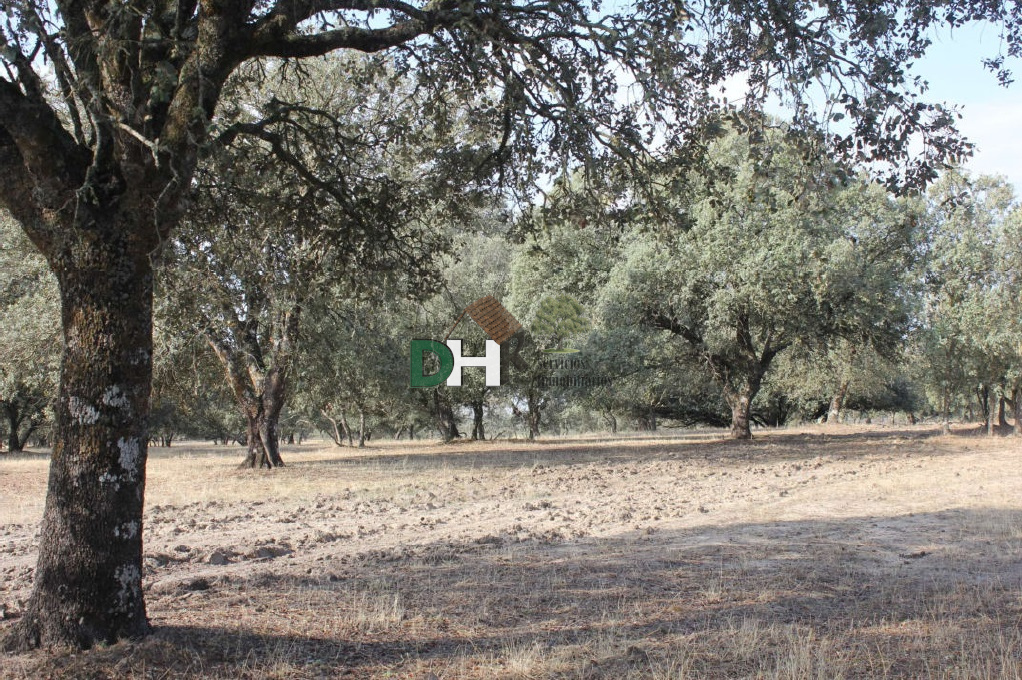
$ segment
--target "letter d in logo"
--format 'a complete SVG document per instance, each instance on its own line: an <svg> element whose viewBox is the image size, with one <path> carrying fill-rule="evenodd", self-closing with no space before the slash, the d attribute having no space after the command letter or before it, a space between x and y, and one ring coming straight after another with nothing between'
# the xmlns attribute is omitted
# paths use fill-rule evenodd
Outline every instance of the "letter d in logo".
<svg viewBox="0 0 1022 680"><path fill-rule="evenodd" d="M446 344L433 340L411 340L410 371L410 387L435 387L446 381L453 371L455 362L452 350ZM430 352L438 356L440 364L439 370L435 373L428 375L424 375L424 352Z"/></svg>

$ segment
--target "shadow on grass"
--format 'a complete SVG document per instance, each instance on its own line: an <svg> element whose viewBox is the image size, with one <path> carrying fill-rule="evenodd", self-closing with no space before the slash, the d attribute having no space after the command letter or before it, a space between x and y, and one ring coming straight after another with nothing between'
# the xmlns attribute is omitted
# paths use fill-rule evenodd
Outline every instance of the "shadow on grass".
<svg viewBox="0 0 1022 680"><path fill-rule="evenodd" d="M896 429L860 432L826 432L797 433L780 430L762 431L751 441L738 441L727 438L722 430L688 432L667 436L650 433L643 437L573 438L546 439L535 442L496 442L476 443L469 446L431 444L403 450L385 451L369 449L352 456L342 449L311 459L293 461L288 465L298 468L342 466L400 470L421 468L462 470L481 469L511 469L539 465L550 467L594 463L621 464L669 460L692 461L706 460L725 465L731 460L737 465L758 462L762 463L795 461L818 455L841 457L860 457L876 455L878 447L888 444L900 447L926 445L926 454L959 453L929 441L940 436L940 429Z"/></svg>
<svg viewBox="0 0 1022 680"><path fill-rule="evenodd" d="M712 460L719 463L732 460L737 464L753 461L765 463L796 461L810 455L852 456L873 455L882 444L922 444L942 436L939 426L856 431L819 429L811 432L792 432L782 429L759 428L750 442L729 439L726 430L705 428L669 432L628 433L606 436L542 438L536 441L504 440L477 442L462 440L446 445L430 440L404 443L391 441L354 450L347 447L311 449L292 446L282 446L282 455L288 467L303 469L320 466L386 469L445 468L460 470L483 469L511 469L534 465L556 466L603 462L617 464L663 460ZM184 455L223 459L232 463L244 458L244 447L237 446L195 449L183 445L177 449L150 449L150 457L156 459ZM957 425L950 434L952 438L986 438L984 427L977 425ZM1009 427L998 429L997 436L1012 441ZM939 454L946 450L937 444L927 449L928 454ZM314 454L314 458L293 459L294 454Z"/></svg>
<svg viewBox="0 0 1022 680"><path fill-rule="evenodd" d="M783 677L797 663L790 677L1012 677L1022 658L1018 623L1022 614L1019 586L1022 581L1022 511L986 509L828 520L754 523L678 531L637 532L608 538L517 542L509 535L466 543L425 544L399 556L371 553L345 564L320 562L314 574L301 576L264 571L249 578L224 580L197 597L161 599L150 610L163 623L149 639L76 654L18 657L24 677L99 678L194 678L471 677L644 677L684 656L696 678ZM364 626L357 622L381 602L401 605L377 614ZM239 602L259 605L242 614Z"/></svg>

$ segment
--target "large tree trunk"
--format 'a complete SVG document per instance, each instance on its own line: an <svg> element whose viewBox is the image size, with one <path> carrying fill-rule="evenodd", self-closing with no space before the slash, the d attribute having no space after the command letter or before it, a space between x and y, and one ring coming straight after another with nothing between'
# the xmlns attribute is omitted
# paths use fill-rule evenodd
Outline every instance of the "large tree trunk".
<svg viewBox="0 0 1022 680"><path fill-rule="evenodd" d="M732 413L730 436L735 439L746 440L752 438L751 429L751 406L752 398L746 393L735 393L727 397L727 402L731 409Z"/></svg>
<svg viewBox="0 0 1022 680"><path fill-rule="evenodd" d="M837 390L832 396L827 415L826 422L829 426L839 424L844 402L851 382L847 379L842 381Z"/></svg>
<svg viewBox="0 0 1022 680"><path fill-rule="evenodd" d="M246 440L247 450L245 458L239 467L244 468L264 468L284 467L279 451L278 414L268 413L261 404L254 413L247 413L247 429Z"/></svg>
<svg viewBox="0 0 1022 680"><path fill-rule="evenodd" d="M279 371L273 370L262 381L263 393L253 397L253 401L245 406L248 429L248 448L246 457L239 467L246 468L271 468L284 466L279 449L279 419L285 400L285 380Z"/></svg>
<svg viewBox="0 0 1022 680"><path fill-rule="evenodd" d="M274 366L264 372L248 363L248 359L231 344L208 338L209 342L223 365L227 379L238 405L246 420L247 432L246 440L247 450L246 456L239 468L271 468L284 466L279 450L279 417L286 400L286 369Z"/></svg>
<svg viewBox="0 0 1022 680"><path fill-rule="evenodd" d="M259 417L258 412L247 414L246 419L247 426L246 439L247 455L240 467L271 467L260 437Z"/></svg>
<svg viewBox="0 0 1022 680"><path fill-rule="evenodd" d="M284 369L276 368L270 370L264 382L265 388L263 399L265 410L265 414L260 426L261 438L269 458L274 467L283 467L284 463L281 458L279 447L280 434L279 429L280 416L285 405L287 380Z"/></svg>
<svg viewBox="0 0 1022 680"><path fill-rule="evenodd" d="M64 342L55 436L33 593L6 646L13 648L68 646L84 648L125 638L139 638L150 630L142 594L142 518L148 438L147 423L151 382L153 276L148 251L131 240L139 230L120 229L112 223L91 223L87 242L57 249L49 255L60 285Z"/></svg>
<svg viewBox="0 0 1022 680"><path fill-rule="evenodd" d="M360 408L359 411L359 435L358 448L364 448L366 440L366 420L364 411Z"/></svg>
<svg viewBox="0 0 1022 680"><path fill-rule="evenodd" d="M279 447L279 412L272 414L267 414L260 424L260 436L267 458L271 462L273 467L283 467L284 463L281 458Z"/></svg>
<svg viewBox="0 0 1022 680"><path fill-rule="evenodd" d="M752 438L751 427L751 405L760 388L765 367L761 372L745 382L733 388L725 388L724 393L725 399L732 412L730 436L735 439L747 440Z"/></svg>
<svg viewBox="0 0 1022 680"><path fill-rule="evenodd" d="M1003 392L1003 387L999 391L997 415L997 426L1003 428L1008 425L1006 418L1005 405L1006 401Z"/></svg>

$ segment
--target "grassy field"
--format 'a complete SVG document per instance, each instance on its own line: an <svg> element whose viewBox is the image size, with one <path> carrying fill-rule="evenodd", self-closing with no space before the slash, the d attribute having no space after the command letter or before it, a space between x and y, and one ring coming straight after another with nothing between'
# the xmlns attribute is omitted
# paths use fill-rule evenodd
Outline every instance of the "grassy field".
<svg viewBox="0 0 1022 680"><path fill-rule="evenodd" d="M725 442L718 431L685 431L655 435L452 444L383 442L362 451L317 444L285 448L286 469L240 472L240 449L187 444L151 450L145 521L147 602L156 633L145 641L80 652L35 654L0 658L0 676L34 678L337 678L1022 678L1022 441L963 431L947 437L922 426L785 430L759 433L752 443ZM44 456L0 456L0 602L14 618L30 591L46 477Z"/></svg>

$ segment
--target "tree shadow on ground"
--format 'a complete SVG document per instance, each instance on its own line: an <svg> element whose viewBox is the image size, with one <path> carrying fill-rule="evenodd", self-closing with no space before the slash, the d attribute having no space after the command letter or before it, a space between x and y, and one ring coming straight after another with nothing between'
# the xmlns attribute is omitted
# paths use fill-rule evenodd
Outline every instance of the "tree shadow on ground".
<svg viewBox="0 0 1022 680"><path fill-rule="evenodd" d="M478 443L471 447L428 445L386 452L369 450L359 454L327 454L311 459L292 461L289 465L299 468L314 466L369 467L382 470L421 467L458 470L485 469L514 469L539 465L550 467L591 463L623 464L666 460L727 462L732 461L737 465L753 462L766 463L795 461L818 455L853 458L874 455L886 445L895 453L922 452L931 455L958 453L957 449L939 445L940 430L936 429L896 429L862 432L820 432L801 433L776 430L761 434L750 441L731 440L721 431L662 436L650 435L633 439L551 439L534 443L500 442Z"/></svg>
<svg viewBox="0 0 1022 680"><path fill-rule="evenodd" d="M1022 511L986 509L809 521L751 523L677 531L637 532L603 538L517 542L511 537L489 537L469 543L426 544L402 556L368 553L346 564L323 562L311 574L276 573L270 565L249 578L226 580L201 593L155 600L149 608L157 623L156 634L141 643L124 643L83 653L20 657L7 671L29 677L101 678L512 677L648 677L683 660L694 677L1012 677L1021 664Z"/></svg>

